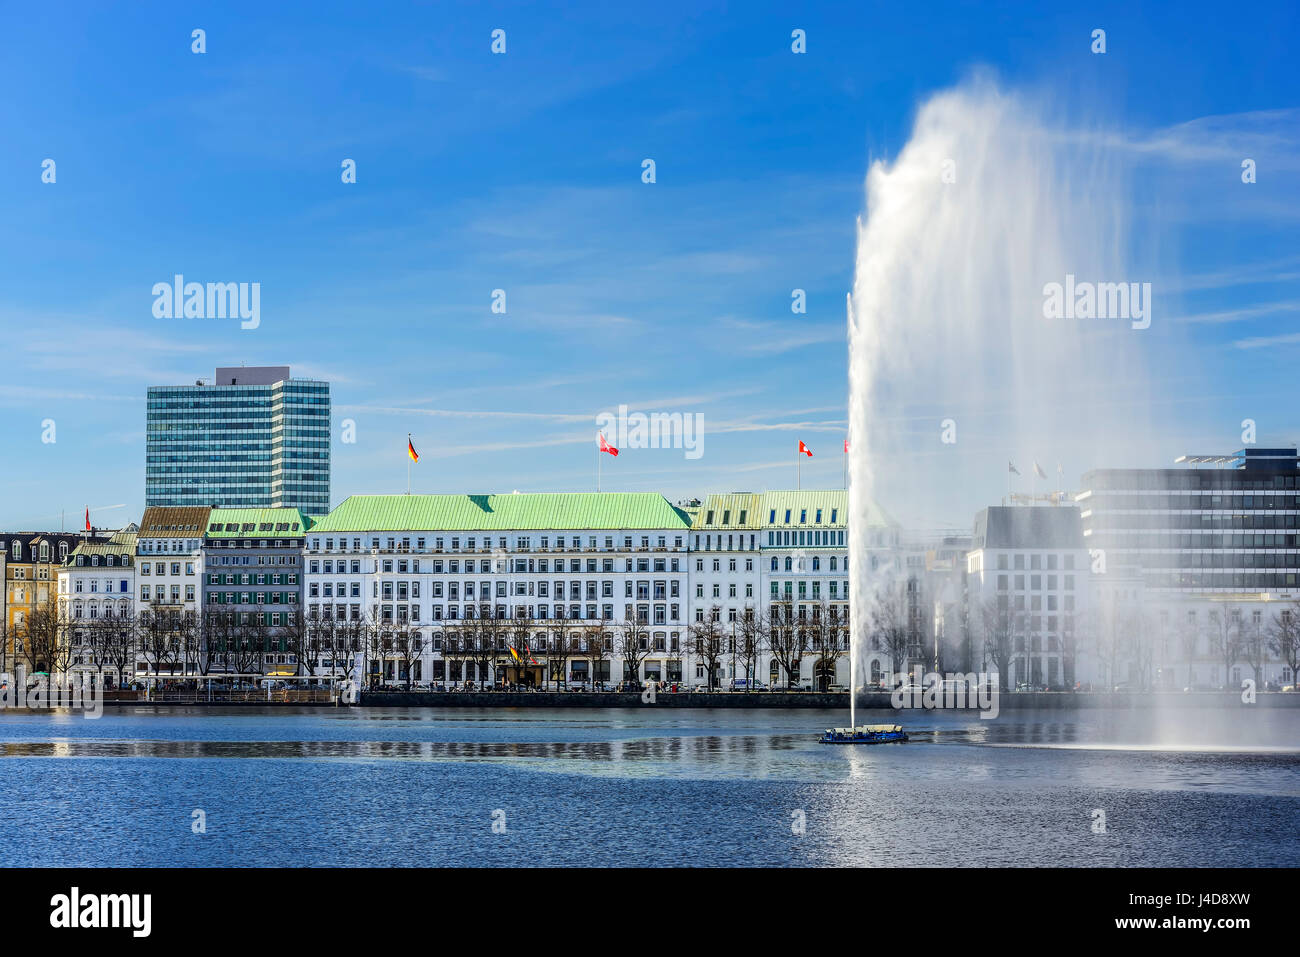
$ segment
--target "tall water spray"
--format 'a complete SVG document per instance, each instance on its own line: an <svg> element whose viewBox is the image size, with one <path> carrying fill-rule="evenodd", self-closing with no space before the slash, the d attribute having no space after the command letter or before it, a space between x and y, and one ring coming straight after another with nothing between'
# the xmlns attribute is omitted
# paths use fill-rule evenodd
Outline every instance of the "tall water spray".
<svg viewBox="0 0 1300 957"><path fill-rule="evenodd" d="M1125 158L1111 137L1049 121L1042 104L979 79L933 97L920 108L910 140L893 162L873 162L866 179L865 216L859 219L855 277L849 302L850 418L851 702L868 653L878 590L907 570L879 557L879 507L899 517L904 528L969 527L976 509L996 503L1012 458L1027 472L1036 460L1052 473L1040 491L1054 488L1057 462L1069 461L1074 480L1080 468L1111 463L1120 446L1135 445L1146 436L1137 422L1147 410L1144 349L1151 333L1123 320L1046 318L1044 288L1055 281L1128 282L1151 279L1134 264L1128 240L1131 199Z"/></svg>

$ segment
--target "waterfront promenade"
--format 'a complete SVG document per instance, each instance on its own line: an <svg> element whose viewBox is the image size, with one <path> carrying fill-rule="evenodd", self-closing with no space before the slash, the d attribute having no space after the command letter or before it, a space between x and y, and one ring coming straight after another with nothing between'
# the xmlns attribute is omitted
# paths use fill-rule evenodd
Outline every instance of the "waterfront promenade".
<svg viewBox="0 0 1300 957"><path fill-rule="evenodd" d="M657 693L651 703L636 692L567 692L541 691L519 692L362 692L361 706L466 707L496 708L507 707L551 708L669 707L674 708L833 709L847 708L847 694L806 692L697 692ZM1238 691L1181 693L1020 692L1000 694L997 705L1004 710L1030 710L1197 708L1300 707L1300 693L1258 693L1255 706L1243 704ZM858 694L857 707L866 710L893 708L890 694L882 692Z"/></svg>

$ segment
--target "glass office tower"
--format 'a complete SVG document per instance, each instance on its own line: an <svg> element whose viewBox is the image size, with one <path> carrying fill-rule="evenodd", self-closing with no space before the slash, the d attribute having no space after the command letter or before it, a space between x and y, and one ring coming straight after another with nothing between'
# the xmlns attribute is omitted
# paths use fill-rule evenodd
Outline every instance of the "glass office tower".
<svg viewBox="0 0 1300 957"><path fill-rule="evenodd" d="M289 367L218 368L213 384L199 382L192 386L161 386L148 388L146 436L146 506L290 507L314 515L330 511L330 398L328 382L291 378Z"/></svg>
<svg viewBox="0 0 1300 957"><path fill-rule="evenodd" d="M1293 593L1300 585L1300 461L1296 448L1249 449L1221 455L1192 455L1180 457L1176 462L1193 467L1177 469L1098 469L1083 475L1084 491L1075 498L1081 510L1087 548L1105 550L1108 562L1140 568L1146 590L1238 594Z"/></svg>

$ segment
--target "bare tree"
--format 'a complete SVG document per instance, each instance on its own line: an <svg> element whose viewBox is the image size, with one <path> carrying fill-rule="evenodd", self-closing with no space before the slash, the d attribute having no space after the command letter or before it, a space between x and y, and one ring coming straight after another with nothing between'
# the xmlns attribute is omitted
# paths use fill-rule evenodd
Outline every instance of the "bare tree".
<svg viewBox="0 0 1300 957"><path fill-rule="evenodd" d="M747 606L743 610L738 622L736 633L737 654L745 670L746 678L745 690L748 694L754 684L754 675L765 646L765 630L761 617L755 614L753 607Z"/></svg>
<svg viewBox="0 0 1300 957"><path fill-rule="evenodd" d="M1265 670L1269 655L1271 642L1269 633L1262 621L1262 614L1259 620L1252 621L1250 628L1243 625L1239 628L1240 642L1240 651L1242 658L1252 669L1252 673L1258 690L1263 690L1266 683Z"/></svg>
<svg viewBox="0 0 1300 957"><path fill-rule="evenodd" d="M999 675L999 689L1007 690L1009 671L1014 653L1014 620L1006 596L990 598L980 606L981 619L983 628L984 648L985 657L992 662Z"/></svg>
<svg viewBox="0 0 1300 957"><path fill-rule="evenodd" d="M717 675L724 649L724 640L720 624L720 609L716 605L704 614L703 619L692 624L688 630L691 654L706 672L709 691L718 685Z"/></svg>
<svg viewBox="0 0 1300 957"><path fill-rule="evenodd" d="M23 656L26 660L29 675L54 670L63 623L56 596L51 592L45 602L37 604L26 617L22 625Z"/></svg>
<svg viewBox="0 0 1300 957"><path fill-rule="evenodd" d="M593 689L597 680L605 681L603 663L611 658L613 641L612 636L606 631L605 622L584 624L579 630L584 646L584 655L591 668L590 676Z"/></svg>
<svg viewBox="0 0 1300 957"><path fill-rule="evenodd" d="M126 668L130 664L133 674L136 655L136 643L135 639L136 623L133 617L129 614L101 619L96 626L101 663L113 666L117 673L117 687L122 688Z"/></svg>
<svg viewBox="0 0 1300 957"><path fill-rule="evenodd" d="M651 653L650 628L648 623L639 621L634 615L618 624L615 632L618 652L624 663L624 675L629 677L639 687L641 665Z"/></svg>
<svg viewBox="0 0 1300 957"><path fill-rule="evenodd" d="M261 619L260 615L240 612L236 621L234 631L234 662L236 672L242 676L262 673L264 641L264 624Z"/></svg>
<svg viewBox="0 0 1300 957"><path fill-rule="evenodd" d="M870 623L873 633L873 643L887 654L890 660L891 672L897 675L905 672L912 643L909 610L909 598L904 582L892 581L883 584L877 589L870 610Z"/></svg>
<svg viewBox="0 0 1300 957"><path fill-rule="evenodd" d="M393 623L388 621L381 621L373 624L367 631L367 673L372 687L383 684L386 677L386 665L394 653ZM370 666L371 661L378 664L377 670Z"/></svg>
<svg viewBox="0 0 1300 957"><path fill-rule="evenodd" d="M570 656L570 651L562 629L549 638L547 648L537 650L546 654L547 668L546 673L548 680L554 680L558 692L562 684L567 686L568 663Z"/></svg>
<svg viewBox="0 0 1300 957"><path fill-rule="evenodd" d="M215 668L228 673L233 667L235 655L236 625L235 613L221 606L214 606L204 613L203 637L205 649L203 658L206 666L205 675Z"/></svg>
<svg viewBox="0 0 1300 957"><path fill-rule="evenodd" d="M331 649L335 670L342 670L345 677L352 674L356 655L365 651L368 645L368 637L371 625L367 620L359 615L345 619L334 619L333 626L326 632L332 643Z"/></svg>
<svg viewBox="0 0 1300 957"><path fill-rule="evenodd" d="M405 674L405 689L410 692L414 674L414 665L422 660L422 656L425 649L424 639L419 629L406 622L397 623L393 631L394 649L399 665L399 674Z"/></svg>
<svg viewBox="0 0 1300 957"><path fill-rule="evenodd" d="M811 619L806 622L806 628L809 639L809 644L816 656L816 666L815 673L820 676L820 691L828 690L825 686L831 684L837 668L837 662L845 653L837 612L832 612L832 607L823 600L812 605L811 612Z"/></svg>
<svg viewBox="0 0 1300 957"><path fill-rule="evenodd" d="M1233 606L1225 605L1222 609L1210 612L1210 641L1211 651L1223 662L1223 688L1227 688L1231 680L1231 668L1241 657L1241 642L1239 624L1239 610Z"/></svg>
<svg viewBox="0 0 1300 957"><path fill-rule="evenodd" d="M516 616L506 620L505 633L509 648L513 649L508 666L515 671L516 683L522 686L526 684L525 675L529 665L537 665L537 660L531 650L530 633L533 623L532 619L522 614L516 614ZM527 671L528 680L531 680L531 671Z"/></svg>
<svg viewBox="0 0 1300 957"><path fill-rule="evenodd" d="M179 627L179 618L175 611L154 606L147 609L142 613L139 637L140 649L148 667L153 671L155 678L159 678L164 667L171 673L179 661L179 646L177 640L177 631Z"/></svg>
<svg viewBox="0 0 1300 957"><path fill-rule="evenodd" d="M1103 663L1107 681L1105 690L1110 691L1116 687L1119 677L1119 665L1127 654L1131 654L1133 647L1133 637L1138 631L1134 616L1111 600L1103 605L1090 619L1095 652L1099 661Z"/></svg>
<svg viewBox="0 0 1300 957"><path fill-rule="evenodd" d="M1300 598L1292 602L1292 607L1283 610L1274 617L1270 632L1270 645L1272 652L1286 664L1290 672L1292 688L1300 688L1300 625Z"/></svg>
<svg viewBox="0 0 1300 957"><path fill-rule="evenodd" d="M1187 615L1179 627L1179 641L1181 653L1187 665L1188 673L1187 687L1190 691L1195 685L1194 665L1200 641L1200 629L1194 613Z"/></svg>
<svg viewBox="0 0 1300 957"><path fill-rule="evenodd" d="M279 631L279 637L286 650L294 660L295 675L305 672L308 675L312 675L319 660L318 647L315 641L315 632L301 608L293 608L284 613L284 624Z"/></svg>
<svg viewBox="0 0 1300 957"><path fill-rule="evenodd" d="M458 626L456 630L446 629L443 634L441 658L443 666L443 680L446 688L451 688L453 681L453 673L457 676L455 680L459 682L463 657L461 646L463 633Z"/></svg>
<svg viewBox="0 0 1300 957"><path fill-rule="evenodd" d="M781 669L785 672L787 689L792 688L798 678L802 658L806 649L804 632L797 627L793 617L793 609L790 603L775 602L771 605L764 627L768 647Z"/></svg>
<svg viewBox="0 0 1300 957"><path fill-rule="evenodd" d="M184 664L183 674L207 675L210 669L209 658L205 634L199 626L199 620L191 611L185 611L178 621L178 642Z"/></svg>
<svg viewBox="0 0 1300 957"><path fill-rule="evenodd" d="M485 605L483 609L489 612L486 616L482 615L472 620L473 624L467 633L472 639L473 644L467 647L468 657L476 666L479 677L480 687L485 687L490 683L495 684L496 666L502 654L506 628L506 620L492 616L490 607Z"/></svg>

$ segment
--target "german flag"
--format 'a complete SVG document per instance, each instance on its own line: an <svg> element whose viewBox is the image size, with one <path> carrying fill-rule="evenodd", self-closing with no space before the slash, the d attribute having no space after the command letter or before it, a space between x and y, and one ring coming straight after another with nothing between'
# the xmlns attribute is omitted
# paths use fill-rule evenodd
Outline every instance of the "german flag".
<svg viewBox="0 0 1300 957"><path fill-rule="evenodd" d="M408 455L411 460L415 462L419 462L419 456L414 448L409 435L408 436Z"/></svg>

